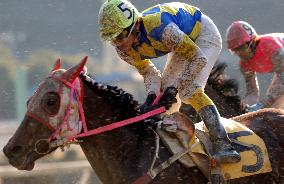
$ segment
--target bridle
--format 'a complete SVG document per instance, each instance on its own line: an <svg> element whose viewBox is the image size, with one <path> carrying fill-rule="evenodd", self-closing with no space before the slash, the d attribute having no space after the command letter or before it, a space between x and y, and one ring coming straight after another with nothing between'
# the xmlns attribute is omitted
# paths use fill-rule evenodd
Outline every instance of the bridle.
<svg viewBox="0 0 284 184"><path fill-rule="evenodd" d="M61 77L58 77L54 76L54 71L49 77L45 79L45 81L51 78L56 80L70 89L70 94L69 103L68 103L62 123L60 124L56 127L49 122L40 117L31 111L27 111L26 115L35 120L41 123L48 128L53 132L51 136L47 139L41 139L37 140L34 146L34 151L39 154L46 154L50 152L53 148L58 147L62 148L64 151L64 147L74 143L79 143L77 142L79 141L75 140L76 135L80 134L83 127L84 132L88 132L88 130L86 124L84 112L83 107L83 91L84 93L83 85L81 79L78 77L71 83ZM73 131L73 130L70 126L69 122L71 107L73 100L74 95L76 96L78 108L79 114L78 112L79 118L78 116L79 121L76 123L79 123L78 127L80 127L72 138L70 136L66 136L66 137L60 135L62 129L65 124L67 128L67 131ZM48 150L44 151L40 151L38 148L38 145L43 142L46 142L49 146ZM80 89L76 88L76 86L80 86ZM41 85L38 90L39 92L41 87Z"/></svg>
<svg viewBox="0 0 284 184"><path fill-rule="evenodd" d="M105 132L134 123L141 121L149 117L165 112L166 110L164 106L158 108L137 116L135 117L120 121L109 124L92 130L87 129L86 123L83 106L83 100L84 88L81 79L78 77L71 83L61 77L57 77L51 74L46 80L50 78L57 80L71 90L70 93L70 97L68 106L64 116L64 120L58 127L54 127L51 123L46 121L31 111L27 111L26 115L35 120L41 123L54 132L48 139L41 139L37 140L34 146L34 151L39 154L46 154L50 152L53 148L60 147L64 152L64 147L73 144L79 144L77 138L87 137L87 136L99 134ZM79 123L78 127L82 127L84 129L79 129L74 135L62 136L59 134L65 124L71 132L72 130L68 123L70 111L70 107L72 103L74 93L76 95L77 99L79 115L79 119L78 124ZM49 149L45 151L39 151L38 146L42 141L47 142ZM158 96L153 104L158 103L158 101L161 96ZM80 82L80 89L76 88L78 81ZM38 91L40 90L40 86Z"/></svg>
<svg viewBox="0 0 284 184"><path fill-rule="evenodd" d="M51 123L46 121L34 113L28 110L26 115L35 120L43 124L53 132L51 136L47 139L41 139L37 140L34 146L34 151L38 154L43 155L47 154L55 148L60 147L64 152L64 147L73 144L77 144L78 142L76 138L84 137L101 133L108 131L137 122L138 122L154 115L162 113L166 111L164 106L132 118L117 122L101 127L89 131L87 128L83 107L83 94L84 90L82 82L80 78L78 77L71 83L61 77L57 77L51 74L45 81L50 78L54 79L58 81L65 86L70 89L70 96L68 105L65 113L63 122L56 127L54 127ZM145 179L154 179L156 175L172 164L171 161L173 162L185 154L189 151L189 149L180 153L176 154L170 158L166 161L167 163L163 163L157 167L158 168L153 169L155 162L158 157L159 145L159 136L154 131L156 138L156 143L155 156L152 162L151 167L144 177L144 175L136 180L134 183L136 184ZM78 123L81 123L81 127L75 134L70 136L61 136L60 132L65 123L67 124L68 130L71 128L68 123L71 107L70 109L73 99L75 93L77 100L79 120ZM41 142L42 141L48 144L48 149L44 151L39 151L38 146ZM155 100L153 104L157 104L161 96L158 96ZM79 81L80 91L76 86ZM82 127L83 129L83 133L80 132ZM38 91L39 91L41 87L40 85Z"/></svg>

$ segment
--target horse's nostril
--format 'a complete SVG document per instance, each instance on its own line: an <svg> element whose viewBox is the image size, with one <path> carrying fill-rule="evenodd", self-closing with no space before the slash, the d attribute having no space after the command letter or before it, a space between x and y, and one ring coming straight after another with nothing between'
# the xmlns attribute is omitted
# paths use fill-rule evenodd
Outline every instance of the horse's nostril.
<svg viewBox="0 0 284 184"><path fill-rule="evenodd" d="M9 146L5 146L3 149L4 154L7 156L8 156L12 154L14 155L18 154L22 151L23 147L21 146L12 146L14 147Z"/></svg>
<svg viewBox="0 0 284 184"><path fill-rule="evenodd" d="M22 148L24 147L20 146L14 146L11 150L12 153L17 154L22 151Z"/></svg>

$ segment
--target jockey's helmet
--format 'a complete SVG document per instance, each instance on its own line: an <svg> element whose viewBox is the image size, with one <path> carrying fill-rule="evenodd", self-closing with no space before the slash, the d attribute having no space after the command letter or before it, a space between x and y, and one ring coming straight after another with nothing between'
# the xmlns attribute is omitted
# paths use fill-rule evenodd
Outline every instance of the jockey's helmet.
<svg viewBox="0 0 284 184"><path fill-rule="evenodd" d="M114 40L119 34L123 32L123 30L134 24L137 21L139 13L137 9L130 2L126 0L108 0L104 3L103 3L100 9L99 14L99 28L101 37L103 40L110 41Z"/></svg>
<svg viewBox="0 0 284 184"><path fill-rule="evenodd" d="M228 49L234 49L239 47L248 42L251 42L257 35L256 31L255 30L251 25L246 22L242 21L235 21L228 27L226 33L226 37L227 45Z"/></svg>

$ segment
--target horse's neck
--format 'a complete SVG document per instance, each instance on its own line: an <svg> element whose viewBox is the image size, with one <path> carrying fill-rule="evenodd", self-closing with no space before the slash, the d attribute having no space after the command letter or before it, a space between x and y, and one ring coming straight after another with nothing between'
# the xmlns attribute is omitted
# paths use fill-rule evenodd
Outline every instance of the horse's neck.
<svg viewBox="0 0 284 184"><path fill-rule="evenodd" d="M121 128L97 135L84 138L83 142L81 146L88 160L102 181L108 183L115 183L118 181L131 181L139 176L149 168L151 160L154 157L148 155L154 155L153 150L154 144L155 142L153 136L145 126L144 124L140 123ZM119 121L119 119L115 119L114 108L116 108L108 104L104 99L99 97L86 86L85 85L84 108L87 126L89 130L109 124L112 122Z"/></svg>

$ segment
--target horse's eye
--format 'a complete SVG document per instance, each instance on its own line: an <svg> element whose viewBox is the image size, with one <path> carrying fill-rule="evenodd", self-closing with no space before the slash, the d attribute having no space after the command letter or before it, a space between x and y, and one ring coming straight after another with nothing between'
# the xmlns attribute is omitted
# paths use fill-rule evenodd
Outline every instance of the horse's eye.
<svg viewBox="0 0 284 184"><path fill-rule="evenodd" d="M60 103L60 98L58 94L59 93L53 92L49 92L47 93L43 96L41 105L44 111L50 115L54 115L58 112Z"/></svg>
<svg viewBox="0 0 284 184"><path fill-rule="evenodd" d="M52 106L56 104L56 101L52 99L48 101L47 101L46 105L48 106Z"/></svg>

